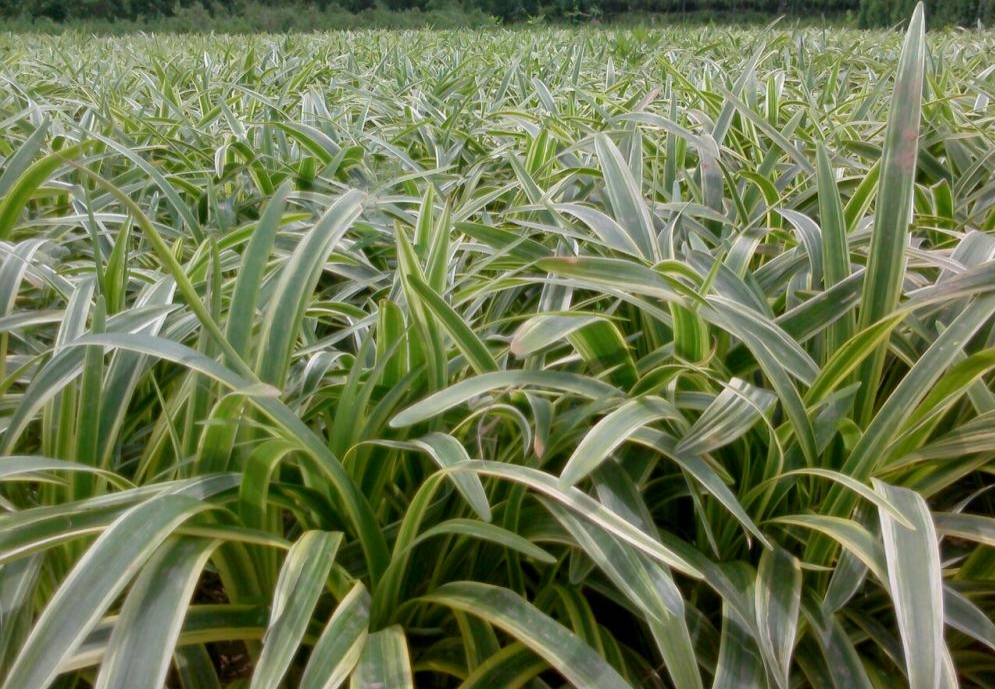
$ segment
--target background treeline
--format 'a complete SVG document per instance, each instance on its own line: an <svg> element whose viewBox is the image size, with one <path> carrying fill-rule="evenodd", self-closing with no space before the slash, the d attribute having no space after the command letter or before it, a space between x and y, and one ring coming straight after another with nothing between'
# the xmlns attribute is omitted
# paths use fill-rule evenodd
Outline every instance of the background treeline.
<svg viewBox="0 0 995 689"><path fill-rule="evenodd" d="M916 0L0 0L0 14L9 28L83 24L85 28L116 27L124 31L132 27L181 30L262 31L284 31L372 26L399 27L430 25L443 27L523 21L541 17L558 21L587 22L652 19L731 22L762 22L781 15L802 19L828 20L871 28L902 24L911 14ZM972 26L995 24L995 0L927 0L927 15L933 28L951 25Z"/></svg>

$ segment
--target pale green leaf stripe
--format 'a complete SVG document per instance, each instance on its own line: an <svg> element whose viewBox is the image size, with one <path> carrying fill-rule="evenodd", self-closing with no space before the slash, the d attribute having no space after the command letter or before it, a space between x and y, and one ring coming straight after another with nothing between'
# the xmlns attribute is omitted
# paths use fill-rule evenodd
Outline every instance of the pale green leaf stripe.
<svg viewBox="0 0 995 689"><path fill-rule="evenodd" d="M981 515L952 513L934 513L934 518L937 531L946 536L977 542L995 548L995 519Z"/></svg>
<svg viewBox="0 0 995 689"><path fill-rule="evenodd" d="M264 279L264 273L277 233L280 228L287 196L291 188L289 182L285 182L269 200L245 250L231 299L226 330L227 341L243 360L248 359L252 326L257 322L256 311L258 298ZM229 365L235 364L229 360Z"/></svg>
<svg viewBox="0 0 995 689"><path fill-rule="evenodd" d="M364 645L357 665L351 677L350 689L415 689L406 640L403 630L398 624L379 631L369 634Z"/></svg>
<svg viewBox="0 0 995 689"><path fill-rule="evenodd" d="M483 460L471 460L446 471L470 471L501 478L525 485L553 499L582 517L600 526L616 537L628 542L654 559L673 567L686 575L700 579L704 576L700 569L680 555L642 531L583 492L573 487L564 487L559 479L545 472L528 467Z"/></svg>
<svg viewBox="0 0 995 689"><path fill-rule="evenodd" d="M905 252L912 215L925 65L924 7L919 1L913 14L901 53L885 136L873 229L859 313L859 330L864 329L888 316L898 305L907 262ZM872 414L886 355L886 346L882 344L871 358L865 361L858 377L864 383L856 402L856 420L864 426Z"/></svg>
<svg viewBox="0 0 995 689"><path fill-rule="evenodd" d="M675 452L676 441L671 436L655 429L643 427L631 434L633 441L661 452L672 460L705 488L710 493L751 533L767 548L771 545L765 535L759 530L730 489L711 465L698 455Z"/></svg>
<svg viewBox="0 0 995 689"><path fill-rule="evenodd" d="M674 451L678 454L705 454L733 442L749 431L757 421L765 415L775 403L777 398L773 393L749 384L739 379L731 379L683 436Z"/></svg>
<svg viewBox="0 0 995 689"><path fill-rule="evenodd" d="M455 310L427 284L415 275L410 275L406 278L415 292L442 327L449 335L476 373L480 374L497 371L499 367L489 350Z"/></svg>
<svg viewBox="0 0 995 689"><path fill-rule="evenodd" d="M540 270L578 280L595 285L640 295L656 297L666 301L682 301L683 297L678 291L678 286L667 282L659 273L650 268L630 260L611 259L591 257L559 257L538 260L536 264Z"/></svg>
<svg viewBox="0 0 995 689"><path fill-rule="evenodd" d="M0 627L0 673L5 674L30 633L32 624L35 618L34 603L35 593L45 559L44 555L38 554L0 566L0 608L5 616Z"/></svg>
<svg viewBox="0 0 995 689"><path fill-rule="evenodd" d="M718 661L715 667L715 676L712 689L765 689L763 663L757 652L757 647L749 628L742 623L734 612L730 601L724 600L722 606L722 627Z"/></svg>
<svg viewBox="0 0 995 689"><path fill-rule="evenodd" d="M850 637L835 615L826 612L817 605L804 605L804 614L814 632L814 636L823 654L826 666L831 672L829 679L837 689L875 689L868 676L863 662Z"/></svg>
<svg viewBox="0 0 995 689"><path fill-rule="evenodd" d="M760 561L755 589L755 605L760 651L770 674L781 689L788 689L793 647L797 636L802 588L802 573L799 561L782 548L776 546L772 549L764 551Z"/></svg>
<svg viewBox="0 0 995 689"><path fill-rule="evenodd" d="M637 257L641 257L642 253L629 234L613 219L599 210L576 203L565 203L552 206L559 213L573 216L589 228L606 247Z"/></svg>
<svg viewBox="0 0 995 689"><path fill-rule="evenodd" d="M32 194L53 174L63 165L93 146L95 141L89 140L84 142L70 146L49 154L34 163L16 178L7 183L11 187L0 198L0 241L9 237Z"/></svg>
<svg viewBox="0 0 995 689"><path fill-rule="evenodd" d="M295 249L287 265L283 268L263 324L260 339L263 345L260 349L257 370L260 379L280 387L284 386L294 344L297 339L307 306L311 299L326 258L360 214L364 195L358 191L350 191L339 198L317 222Z"/></svg>
<svg viewBox="0 0 995 689"><path fill-rule="evenodd" d="M0 482L13 477L37 472L60 471L65 471L91 473L101 477L119 489L125 490L136 487L131 482L116 473L79 463L43 457L18 455L0 457Z"/></svg>
<svg viewBox="0 0 995 689"><path fill-rule="evenodd" d="M550 553L536 545L531 541L509 530L490 523L461 518L455 518L447 520L428 529L423 532L407 546L407 550L431 538L442 535L460 535L491 542L500 545L543 563L552 564L557 561Z"/></svg>
<svg viewBox="0 0 995 689"><path fill-rule="evenodd" d="M182 689L222 689L215 671L213 662L203 644L192 644L174 649L174 660L177 673Z"/></svg>
<svg viewBox="0 0 995 689"><path fill-rule="evenodd" d="M456 466L460 463L470 461L470 457L461 443L448 434L438 433L432 433L422 438L411 441L411 445L427 453L441 469ZM486 493L478 475L455 474L450 477L457 489L481 520L485 522L491 522L492 514Z"/></svg>
<svg viewBox="0 0 995 689"><path fill-rule="evenodd" d="M62 662L71 656L120 593L163 541L184 521L198 512L210 509L210 505L190 498L173 495L162 495L150 499L131 509L115 521L96 541L79 561L54 595L39 618L3 685L3 689L45 689L58 673Z"/></svg>
<svg viewBox="0 0 995 689"><path fill-rule="evenodd" d="M516 641L501 649L475 668L458 689L477 689L516 688L525 686L527 682L548 667L546 662L525 645Z"/></svg>
<svg viewBox="0 0 995 689"><path fill-rule="evenodd" d="M470 457L462 444L450 435L442 433L431 433L423 437L408 442L394 441L380 441L384 444L418 450L427 454L441 468L456 466L461 462L469 461ZM456 474L450 477L457 489L471 507L483 521L489 522L492 517L489 503L480 478L476 475Z"/></svg>
<svg viewBox="0 0 995 689"><path fill-rule="evenodd" d="M560 341L568 335L590 324L602 320L606 320L604 316L597 314L573 313L561 314L540 314L529 319L518 328L512 338L509 351L517 357L524 358L535 353L555 342Z"/></svg>
<svg viewBox="0 0 995 689"><path fill-rule="evenodd" d="M967 306L932 343L901 381L878 411L846 460L841 472L858 481L863 481L870 477L876 465L885 455L885 451L907 417L910 409L914 409L930 391L935 383L961 354L961 346L995 314L995 297L987 296ZM822 512L844 516L852 505L852 497L835 488L828 496ZM825 556L824 552L808 553L816 561Z"/></svg>
<svg viewBox="0 0 995 689"><path fill-rule="evenodd" d="M112 632L98 675L95 689L135 689L139 677L143 686L158 687L163 685L191 598L207 561L220 542L196 538L181 538L163 544L144 568L129 592Z"/></svg>
<svg viewBox="0 0 995 689"><path fill-rule="evenodd" d="M943 636L944 614L941 564L937 538L929 508L922 496L908 489L893 486L875 479L873 483L876 491L912 522L914 530L898 524L886 510L879 513L887 563L890 589L905 656L905 662L910 689L936 689L941 686L944 657L948 652Z"/></svg>
<svg viewBox="0 0 995 689"><path fill-rule="evenodd" d="M318 600L324 589L342 538L342 534L322 531L307 531L297 540L288 552L275 587L271 612L262 650L252 676L250 689L269 689L279 685L293 660Z"/></svg>
<svg viewBox="0 0 995 689"><path fill-rule="evenodd" d="M828 469L810 468L805 468L784 472L778 476L778 480L798 475L807 475L820 477L832 481L849 490L873 504L880 510L887 512L890 517L906 528L914 528L912 523L902 512L867 485L857 480L845 473Z"/></svg>
<svg viewBox="0 0 995 689"><path fill-rule="evenodd" d="M990 611L983 610L968 598L947 584L944 588L944 607L947 624L987 646L991 650L995 651L995 623L991 618Z"/></svg>
<svg viewBox="0 0 995 689"><path fill-rule="evenodd" d="M687 624L683 596L667 570L656 563L646 560L644 555L634 551L597 526L587 525L553 501L543 501L554 516L570 533L584 550L627 598L645 614L645 619L668 671L677 689L702 689L702 679L696 663L696 654Z"/></svg>
<svg viewBox="0 0 995 689"><path fill-rule="evenodd" d="M823 260L823 286L827 290L849 277L851 273L849 250L847 240L847 230L843 207L828 151L821 141L817 146L817 185L821 226L821 237ZM847 312L841 320L831 325L827 332L827 355L832 355L852 336L855 326L855 320L852 312Z"/></svg>
<svg viewBox="0 0 995 689"><path fill-rule="evenodd" d="M661 259L659 248L647 204L631 171L615 144L604 134L597 134L594 139L596 153L601 164L606 188L611 206L620 227L625 231L647 261L656 262Z"/></svg>
<svg viewBox="0 0 995 689"><path fill-rule="evenodd" d="M879 540L862 525L854 520L815 514L798 514L771 519L770 523L797 526L817 531L835 540L855 556L885 585L888 581L884 550Z"/></svg>
<svg viewBox="0 0 995 689"><path fill-rule="evenodd" d="M358 662L367 638L370 609L370 595L362 583L356 583L353 588L341 601L326 626L313 650L300 682L299 689L337 689L352 672Z"/></svg>
<svg viewBox="0 0 995 689"><path fill-rule="evenodd" d="M578 689L631 689L630 685L601 657L572 633L513 592L507 589L477 582L451 582L440 587L421 599L440 604L478 616L509 633L543 658Z"/></svg>
<svg viewBox="0 0 995 689"><path fill-rule="evenodd" d="M15 153L7 158L4 162L4 170L0 177L0 198L4 198L11 187L29 167L36 154L41 150L51 125L51 120L46 117L18 149Z"/></svg>
<svg viewBox="0 0 995 689"><path fill-rule="evenodd" d="M135 150L109 137L103 135L98 131L89 129L87 135L107 146L126 158L152 180L156 186L163 194L179 220L183 220L193 236L198 242L203 241L204 237L200 224L191 205L184 200L165 176L153 164L146 160Z"/></svg>
<svg viewBox="0 0 995 689"><path fill-rule="evenodd" d="M585 435L561 472L560 481L565 486L572 486L592 472L620 445L625 442L634 431L652 422L667 418L682 421L683 417L674 406L660 398L646 397L628 402L603 418Z"/></svg>
<svg viewBox="0 0 995 689"><path fill-rule="evenodd" d="M402 411L391 420L390 427L401 428L421 422L488 392L513 386L535 388L547 388L593 399L611 398L619 393L616 388L585 376L557 371L502 371L483 374L461 381L424 399Z"/></svg>

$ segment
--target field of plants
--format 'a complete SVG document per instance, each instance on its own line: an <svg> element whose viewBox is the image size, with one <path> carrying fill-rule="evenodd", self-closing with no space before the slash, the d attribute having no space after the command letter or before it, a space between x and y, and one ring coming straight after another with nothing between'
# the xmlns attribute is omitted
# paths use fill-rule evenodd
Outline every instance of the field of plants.
<svg viewBox="0 0 995 689"><path fill-rule="evenodd" d="M5 689L293 689L729 688L822 689L995 687L995 73L993 33L925 33L918 13L905 34L733 29L365 32L278 36L0 36L0 688Z"/></svg>

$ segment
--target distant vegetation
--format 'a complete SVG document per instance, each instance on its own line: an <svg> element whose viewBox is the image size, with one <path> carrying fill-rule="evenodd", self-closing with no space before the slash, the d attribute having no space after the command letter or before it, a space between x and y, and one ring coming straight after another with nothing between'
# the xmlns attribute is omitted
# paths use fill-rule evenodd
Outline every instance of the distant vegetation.
<svg viewBox="0 0 995 689"><path fill-rule="evenodd" d="M581 23L625 20L632 17L651 17L662 24L684 19L699 22L764 22L778 16L858 24L867 28L900 24L912 13L913 0L407 0L140 0L0 0L0 16L7 17L9 29L51 29L66 25L111 32L145 29L175 31L276 32L367 27L401 28L427 25L438 27L477 26L497 22L523 22L543 18L558 22ZM995 20L995 0L934 0L926 3L930 26L990 24Z"/></svg>

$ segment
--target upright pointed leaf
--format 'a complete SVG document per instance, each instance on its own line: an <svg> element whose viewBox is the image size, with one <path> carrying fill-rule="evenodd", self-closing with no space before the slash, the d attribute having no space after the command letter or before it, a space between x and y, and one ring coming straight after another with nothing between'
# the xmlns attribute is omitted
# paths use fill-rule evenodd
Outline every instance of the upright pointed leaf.
<svg viewBox="0 0 995 689"><path fill-rule="evenodd" d="M915 528L910 529L901 525L885 511L880 511L880 518L892 599L905 654L905 662L910 689L935 689L942 686L944 657L949 653L943 637L944 613L944 599L940 558L936 533L928 506L922 496L908 489L893 486L874 479L875 490L902 512Z"/></svg>
<svg viewBox="0 0 995 689"><path fill-rule="evenodd" d="M343 534L318 531L308 531L297 540L288 552L277 582L272 608L262 651L253 673L250 689L265 689L278 686L294 658L299 644L305 633L314 608L324 588Z"/></svg>

